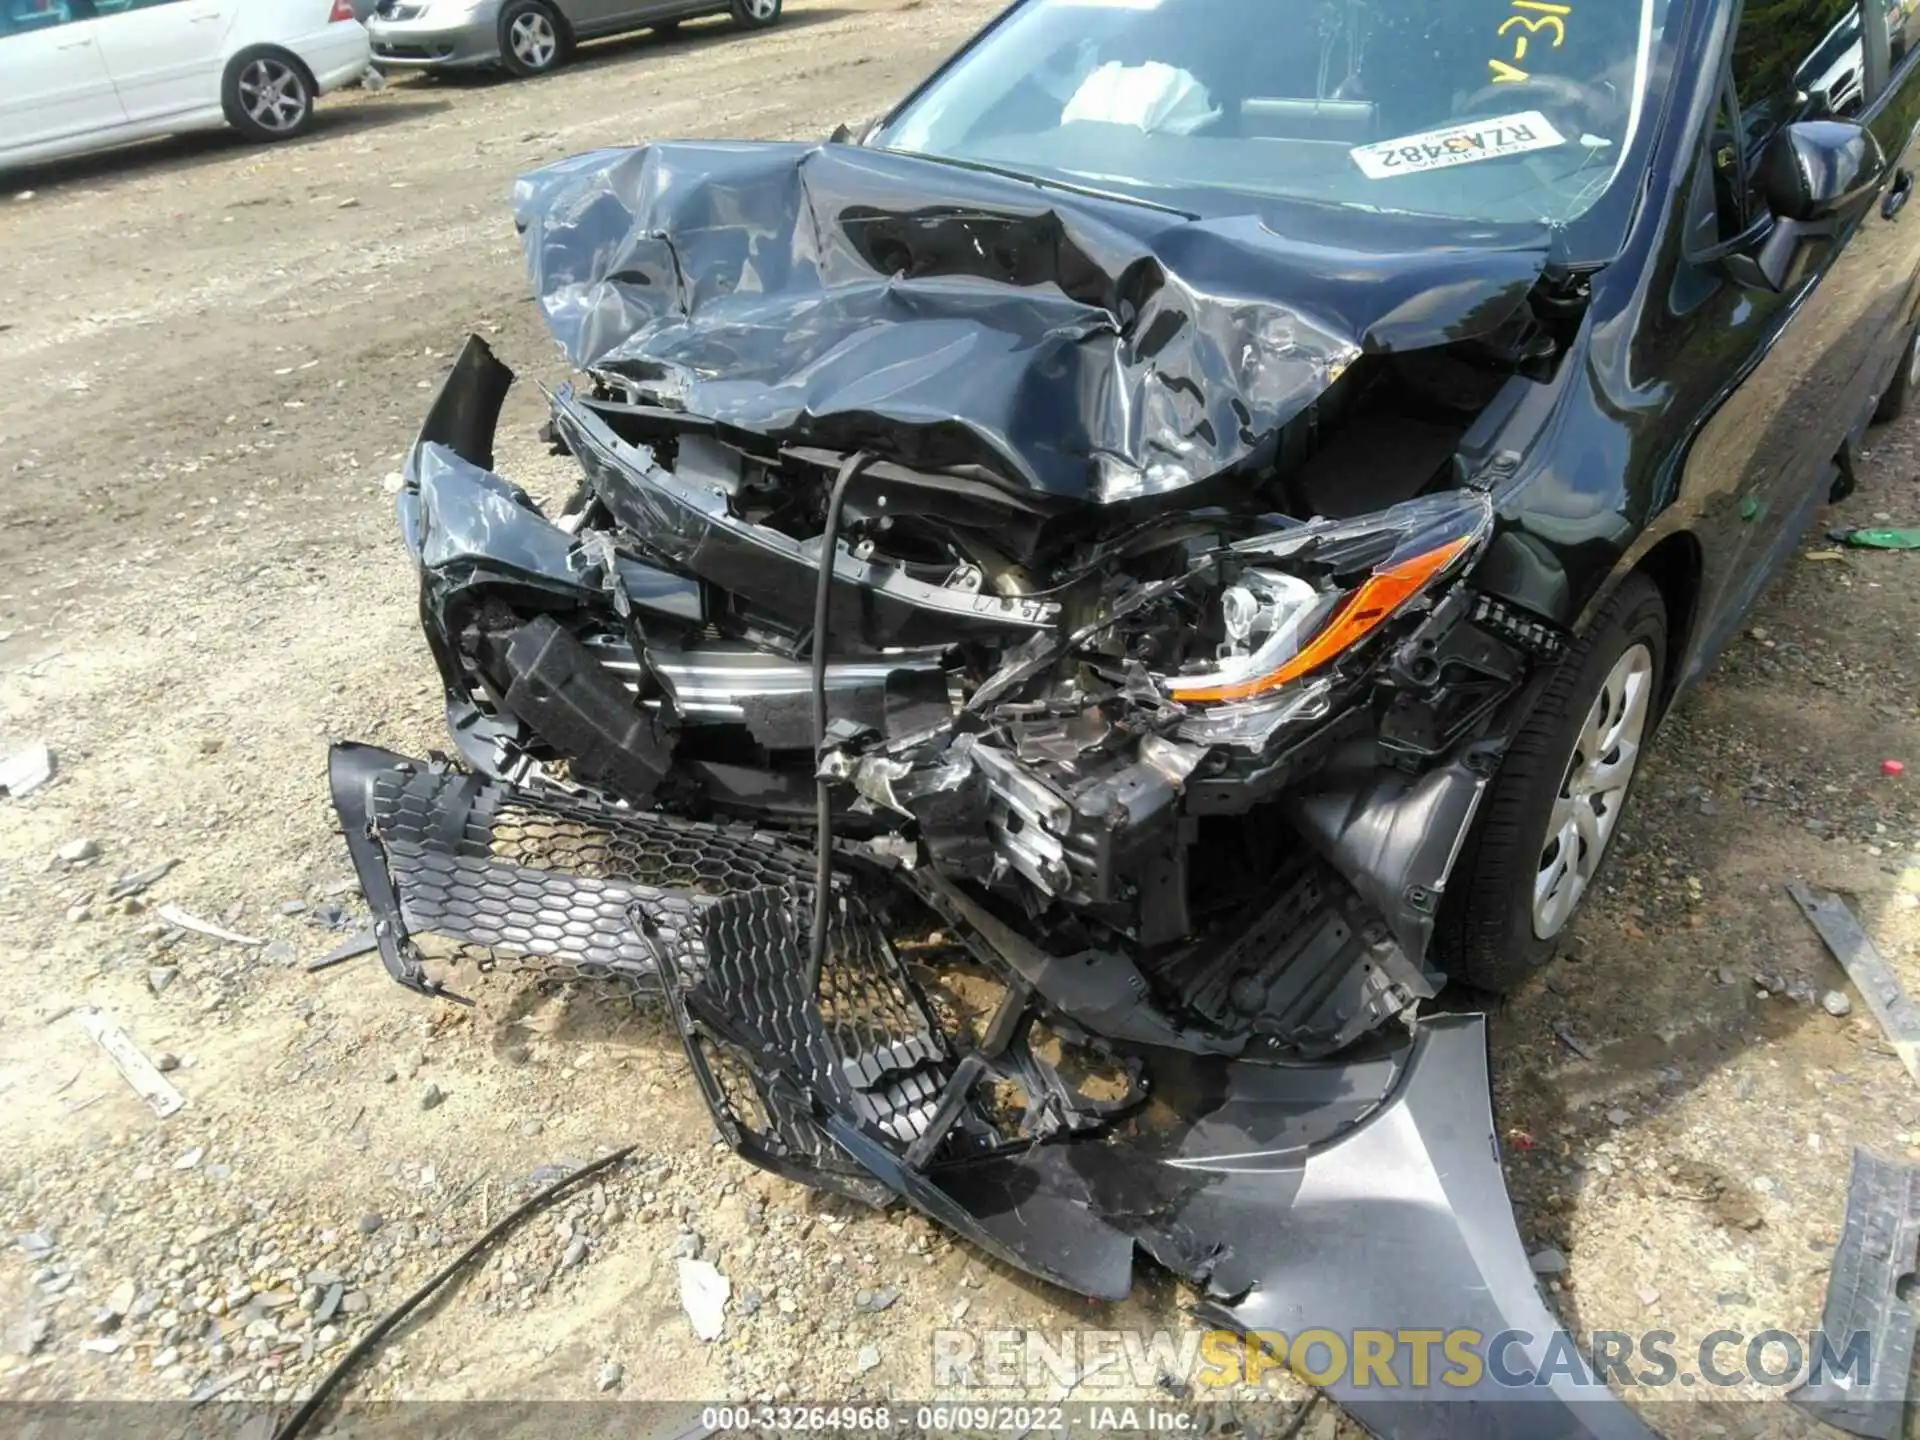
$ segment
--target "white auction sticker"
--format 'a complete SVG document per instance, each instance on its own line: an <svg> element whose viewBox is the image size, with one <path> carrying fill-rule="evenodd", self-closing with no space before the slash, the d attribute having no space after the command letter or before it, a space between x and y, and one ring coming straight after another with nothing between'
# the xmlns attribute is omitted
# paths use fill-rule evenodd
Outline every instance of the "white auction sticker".
<svg viewBox="0 0 1920 1440"><path fill-rule="evenodd" d="M1492 119L1475 121L1352 148L1353 160L1370 179L1386 179L1560 146L1567 142L1542 113L1533 111Z"/></svg>

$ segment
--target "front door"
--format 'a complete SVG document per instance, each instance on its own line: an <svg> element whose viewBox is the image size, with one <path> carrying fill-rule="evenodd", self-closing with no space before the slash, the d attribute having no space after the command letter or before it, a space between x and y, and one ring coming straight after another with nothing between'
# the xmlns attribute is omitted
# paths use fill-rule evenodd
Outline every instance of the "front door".
<svg viewBox="0 0 1920 1440"><path fill-rule="evenodd" d="M1839 456L1872 398L1892 293L1911 284L1913 266L1907 226L1890 233L1881 215L1882 195L1875 194L1853 207L1834 236L1809 242L1780 293L1737 283L1718 263L1682 263L1667 294L1680 323L1668 336L1683 343L1668 362L1703 384L1734 382L1730 393L1702 397L1709 409L1686 457L1679 502L1696 514L1695 525L1727 536L1701 594L1701 628L1708 642L1696 652L1696 665L1705 663L1797 540L1827 492ZM1887 104L1884 43L1866 28L1862 0L1746 0L1736 24L1722 100L1695 169L1689 249L1704 251L1766 216L1758 181L1760 155L1783 126L1803 120L1835 119L1870 125ZM1905 252L1906 273L1893 285L1891 247ZM1884 0L1863 0L1884 35ZM1882 191L1892 183L1894 162L1888 159L1880 176Z"/></svg>
<svg viewBox="0 0 1920 1440"><path fill-rule="evenodd" d="M125 117L98 45L98 23L85 0L0 0L0 152L36 147L119 126Z"/></svg>
<svg viewBox="0 0 1920 1440"><path fill-rule="evenodd" d="M101 51L129 119L148 122L220 103L221 62L226 34L236 14L238 0L96 0Z"/></svg>

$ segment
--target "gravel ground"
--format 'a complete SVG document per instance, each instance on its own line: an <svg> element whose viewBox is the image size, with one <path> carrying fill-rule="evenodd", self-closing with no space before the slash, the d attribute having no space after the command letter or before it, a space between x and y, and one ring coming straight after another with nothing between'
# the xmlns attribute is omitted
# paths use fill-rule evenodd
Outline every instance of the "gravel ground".
<svg viewBox="0 0 1920 1440"><path fill-rule="evenodd" d="M930 1397L929 1333L940 1326L1191 1330L1179 1285L1148 1273L1125 1305L1096 1307L1004 1270L915 1217L867 1213L754 1172L720 1149L667 1024L603 992L491 976L470 1011L413 1000L369 961L304 973L363 913L323 791L326 741L350 736L416 752L445 743L386 482L461 335L476 327L530 380L565 373L527 302L504 195L519 170L586 147L674 135L807 137L876 112L998 7L976 0L793 7L787 25L749 38L713 24L590 50L578 67L534 85L406 83L331 99L309 139L281 150L198 136L7 179L0 214L0 753L42 739L58 754L57 780L25 800L0 800L0 1202L11 1243L0 1257L0 1397L294 1399L381 1313L547 1177L628 1143L637 1156L516 1234L452 1300L386 1346L358 1393L433 1398ZM1844 892L1910 988L1920 992L1920 791L1880 762L1920 763L1920 555L1825 552L1816 535L1767 597L1720 667L1665 729L1603 885L1558 964L1494 1018L1496 1097L1520 1222L1560 1310L1577 1330L1808 1330L1817 1321L1853 1143L1920 1160L1917 1093L1781 888L1794 875ZM1920 521L1914 425L1876 433L1860 491L1833 519ZM188 1101L157 1121L78 1027L76 1005L108 1010ZM565 480L534 439L538 396L523 382L503 421L499 466L540 494ZM705 1261L728 1281L723 1333L702 1341L682 1309L682 1275ZM1269 1429L1304 1392L1287 1383L1243 1402L1247 1429ZM1699 1410L1635 1395L1665 1434L1713 1433ZM167 904L265 943L215 941L160 916ZM1085 1378L1075 1394L1168 1399L1157 1387ZM1792 1431L1796 1412L1773 1402L1744 1420ZM175 863L140 894L113 896L118 879ZM1341 1423L1323 1406L1304 1433L1327 1436Z"/></svg>

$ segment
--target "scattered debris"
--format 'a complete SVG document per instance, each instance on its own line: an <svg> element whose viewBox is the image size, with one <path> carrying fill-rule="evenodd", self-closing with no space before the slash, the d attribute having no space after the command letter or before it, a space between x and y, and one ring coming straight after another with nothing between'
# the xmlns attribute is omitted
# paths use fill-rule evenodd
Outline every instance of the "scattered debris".
<svg viewBox="0 0 1920 1440"><path fill-rule="evenodd" d="M1568 1266L1568 1259L1561 1250L1553 1247L1547 1247L1529 1256L1529 1264L1535 1275L1556 1276L1566 1273Z"/></svg>
<svg viewBox="0 0 1920 1440"><path fill-rule="evenodd" d="M195 916L170 903L160 907L157 913L161 918L176 926L233 944L248 947L257 947L266 944L265 939L241 934Z"/></svg>
<svg viewBox="0 0 1920 1440"><path fill-rule="evenodd" d="M1848 905L1835 894L1817 891L1800 881L1791 881L1787 889L1860 993L1911 1077L1920 1082L1920 1015Z"/></svg>
<svg viewBox="0 0 1920 1440"><path fill-rule="evenodd" d="M82 1028L111 1058L132 1087L145 1099L158 1118L166 1118L183 1108L186 1102L178 1090L160 1074L159 1070L133 1043L124 1031L102 1010L92 1006L80 1008L74 1012Z"/></svg>
<svg viewBox="0 0 1920 1440"><path fill-rule="evenodd" d="M877 1369L881 1362L881 1354L878 1346L871 1344L860 1346L856 1358L856 1371L862 1375Z"/></svg>
<svg viewBox="0 0 1920 1440"><path fill-rule="evenodd" d="M1862 527L1858 528L1837 528L1829 532L1830 538L1848 547L1893 550L1920 550L1920 529Z"/></svg>
<svg viewBox="0 0 1920 1440"><path fill-rule="evenodd" d="M1575 1034L1569 1025L1561 1021L1553 1026L1554 1035L1570 1050L1583 1060L1592 1061L1598 1059L1598 1049Z"/></svg>
<svg viewBox="0 0 1920 1440"><path fill-rule="evenodd" d="M167 859L145 870L122 874L110 887L107 894L108 901L119 901L139 895L163 878L179 863L177 859Z"/></svg>
<svg viewBox="0 0 1920 1440"><path fill-rule="evenodd" d="M1842 1355L1863 1335L1870 1337L1870 1364L1799 1388L1788 1397L1795 1404L1826 1423L1854 1434L1888 1440L1904 1432L1904 1402L1917 1332L1911 1285L1916 1252L1920 1247L1920 1168L1897 1164L1858 1147L1854 1150L1843 1231L1832 1261L1821 1327L1834 1356Z"/></svg>
<svg viewBox="0 0 1920 1440"><path fill-rule="evenodd" d="M1882 761L1880 768L1883 775L1894 779L1905 774L1905 764L1899 759L1890 758Z"/></svg>
<svg viewBox="0 0 1920 1440"><path fill-rule="evenodd" d="M175 980L179 973L178 966L156 966L148 968L147 979L150 991L157 996L165 991Z"/></svg>
<svg viewBox="0 0 1920 1440"><path fill-rule="evenodd" d="M596 1388L602 1392L614 1390L620 1385L623 1377L623 1369L618 1363L608 1362L601 1366L596 1381Z"/></svg>
<svg viewBox="0 0 1920 1440"><path fill-rule="evenodd" d="M730 1281L709 1262L682 1257L677 1261L681 1303L697 1336L706 1341L717 1340L723 1332L725 1307L730 1294Z"/></svg>
<svg viewBox="0 0 1920 1440"><path fill-rule="evenodd" d="M437 1083L430 1082L422 1092L419 1103L422 1110L433 1110L443 1103L446 1097L445 1093Z"/></svg>
<svg viewBox="0 0 1920 1440"><path fill-rule="evenodd" d="M53 775L53 758L49 747L40 742L0 757L0 792L16 798L23 798L47 783Z"/></svg>
<svg viewBox="0 0 1920 1440"><path fill-rule="evenodd" d="M1852 1005L1848 996L1841 990L1828 990L1821 997L1822 1008L1830 1015L1840 1019L1851 1013Z"/></svg>
<svg viewBox="0 0 1920 1440"><path fill-rule="evenodd" d="M353 936L322 956L308 963L305 968L308 973L315 973L338 965L348 960L378 949L378 941L374 932L369 929Z"/></svg>
<svg viewBox="0 0 1920 1440"><path fill-rule="evenodd" d="M98 843L90 838L77 838L62 844L56 851L56 859L64 864L71 865L78 864L98 857L101 853Z"/></svg>

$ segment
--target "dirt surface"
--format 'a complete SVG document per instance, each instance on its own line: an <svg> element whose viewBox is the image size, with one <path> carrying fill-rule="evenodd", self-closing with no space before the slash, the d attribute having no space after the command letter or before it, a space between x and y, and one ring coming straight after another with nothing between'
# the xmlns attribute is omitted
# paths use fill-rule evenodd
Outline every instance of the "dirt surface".
<svg viewBox="0 0 1920 1440"><path fill-rule="evenodd" d="M997 0L822 6L802 2L774 32L741 37L719 23L592 49L574 69L535 84L409 82L329 99L310 138L280 150L200 136L5 179L0 208L0 753L43 739L59 757L50 787L0 804L0 1195L11 1243L0 1258L1 1397L297 1396L368 1324L549 1173L633 1142L637 1160L523 1231L431 1318L398 1336L359 1384L360 1394L454 1398L930 1397L930 1333L940 1327L1191 1331L1179 1286L1148 1274L1125 1306L1092 1306L1008 1272L916 1218L861 1212L752 1171L720 1148L662 1017L595 991L491 977L471 1011L412 999L367 959L312 977L303 970L363 914L324 793L325 744L354 737L417 753L445 742L386 486L442 369L468 329L482 331L524 376L504 417L498 468L542 494L564 479L532 434L542 414L531 383L565 373L529 302L505 199L517 172L581 148L670 136L811 137L877 111L997 8ZM1579 1331L1809 1331L1817 1322L1852 1143L1920 1159L1920 1097L1780 887L1792 875L1845 892L1911 990L1920 989L1920 779L1883 777L1883 758L1920 765L1920 555L1819 553L1812 538L1718 670L1666 727L1603 888L1576 926L1568 955L1495 1019L1496 1098L1523 1234L1566 1257L1550 1297ZM186 1109L157 1121L79 1028L72 1006L103 1006L149 1057L171 1056ZM1845 520L1920 520L1914 424L1880 432ZM704 1343L681 1310L681 1261L700 1258L729 1278L725 1333ZM215 942L158 917L167 903L268 943ZM1635 1395L1666 1434L1709 1433L1695 1408ZM141 896L108 898L117 877L176 860ZM1168 1399L1150 1376L1077 1393ZM1756 1415L1795 1429L1796 1413L1775 1402ZM1819 997L1839 989L1854 1013L1831 1016ZM56 852L80 839L99 854L67 863Z"/></svg>

